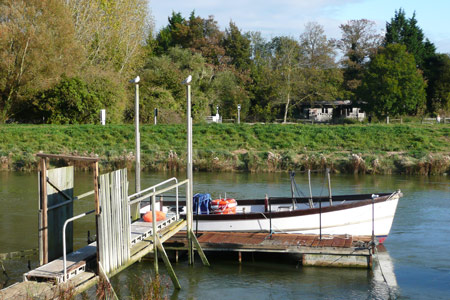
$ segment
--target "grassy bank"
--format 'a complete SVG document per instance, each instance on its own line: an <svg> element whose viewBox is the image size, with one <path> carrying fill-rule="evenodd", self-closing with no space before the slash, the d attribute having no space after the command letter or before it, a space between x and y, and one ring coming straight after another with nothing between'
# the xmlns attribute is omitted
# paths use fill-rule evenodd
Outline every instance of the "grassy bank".
<svg viewBox="0 0 450 300"><path fill-rule="evenodd" d="M194 165L196 170L215 171L258 171L269 172L278 171L331 168L334 172L432 174L439 174L450 172L450 124L428 125L411 124L395 125L304 125L260 124L256 125L212 124L193 125L194 137ZM132 167L134 159L134 127L130 125L111 125L107 126L89 125L1 125L0 130L0 168L11 170L36 170L37 162L34 154L40 151L48 153L70 154L101 157L101 166L103 170L121 167ZM145 170L181 170L185 167L186 151L186 130L184 125L143 125L141 129L141 165Z"/></svg>

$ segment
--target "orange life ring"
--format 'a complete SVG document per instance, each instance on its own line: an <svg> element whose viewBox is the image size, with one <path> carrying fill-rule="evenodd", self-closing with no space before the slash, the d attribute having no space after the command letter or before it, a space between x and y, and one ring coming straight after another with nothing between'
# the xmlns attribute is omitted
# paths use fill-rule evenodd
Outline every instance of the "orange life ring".
<svg viewBox="0 0 450 300"><path fill-rule="evenodd" d="M166 216L166 214L164 212L160 211L156 211L156 218L157 222L160 221L165 220ZM143 217L143 220L146 222L152 222L152 211L148 211Z"/></svg>
<svg viewBox="0 0 450 300"><path fill-rule="evenodd" d="M211 209L214 214L235 214L236 212L237 203L235 199L229 198L225 199L223 198L221 199L216 199L211 201Z"/></svg>

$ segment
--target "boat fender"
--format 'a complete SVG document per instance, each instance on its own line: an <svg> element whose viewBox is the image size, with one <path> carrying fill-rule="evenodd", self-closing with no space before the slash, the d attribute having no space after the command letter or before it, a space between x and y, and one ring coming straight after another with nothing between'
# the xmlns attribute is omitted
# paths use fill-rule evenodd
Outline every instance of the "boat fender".
<svg viewBox="0 0 450 300"><path fill-rule="evenodd" d="M160 211L156 211L156 218L157 222L160 221L162 221L166 219L166 214L164 212ZM149 211L143 216L143 220L146 222L152 222L152 211Z"/></svg>

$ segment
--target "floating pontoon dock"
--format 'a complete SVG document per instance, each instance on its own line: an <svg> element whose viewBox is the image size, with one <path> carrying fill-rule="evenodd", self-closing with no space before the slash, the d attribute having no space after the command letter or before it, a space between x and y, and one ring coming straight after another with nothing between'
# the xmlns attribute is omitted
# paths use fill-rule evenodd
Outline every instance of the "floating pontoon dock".
<svg viewBox="0 0 450 300"><path fill-rule="evenodd" d="M363 237L343 235L322 235L292 234L244 233L246 232L198 232L197 238L203 251L239 252L239 261L241 261L241 252L289 253L301 255L301 261L304 266L350 267L368 268L372 267L372 236ZM166 250L182 251L187 250L188 242L184 234L180 232L171 237L164 245Z"/></svg>

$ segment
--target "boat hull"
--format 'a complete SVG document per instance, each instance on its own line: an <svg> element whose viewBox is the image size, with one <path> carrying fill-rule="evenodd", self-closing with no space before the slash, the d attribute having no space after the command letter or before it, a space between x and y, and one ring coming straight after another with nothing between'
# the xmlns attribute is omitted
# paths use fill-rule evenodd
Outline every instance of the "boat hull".
<svg viewBox="0 0 450 300"><path fill-rule="evenodd" d="M314 207L310 208L308 204L309 199L301 198L296 198L294 202L289 198L278 198L247 200L237 200L238 209L236 214L194 214L194 230L203 231L215 231L285 233L316 234L370 236L374 233L380 243L384 242L390 231L394 218L399 198L403 195L399 192L391 194L386 193L372 199L370 194L360 195L334 196L331 204L327 198L315 198ZM164 205L171 205L165 201Z"/></svg>
<svg viewBox="0 0 450 300"><path fill-rule="evenodd" d="M377 203L374 204L374 221L372 226L372 204L362 206L327 212L293 216L283 216L277 217L276 213L271 214L261 213L259 218L245 219L241 219L237 218L232 220L223 218L219 218L206 220L199 217L198 223L194 215L194 227L200 231L224 231L247 232L274 232L278 233L331 234L368 235L372 235L372 227L376 236L384 240L389 234L393 221L399 198L391 200Z"/></svg>

